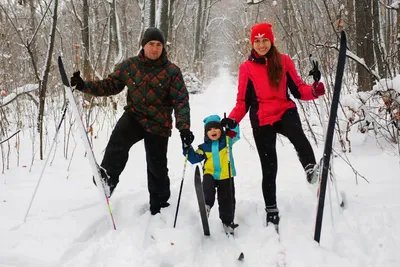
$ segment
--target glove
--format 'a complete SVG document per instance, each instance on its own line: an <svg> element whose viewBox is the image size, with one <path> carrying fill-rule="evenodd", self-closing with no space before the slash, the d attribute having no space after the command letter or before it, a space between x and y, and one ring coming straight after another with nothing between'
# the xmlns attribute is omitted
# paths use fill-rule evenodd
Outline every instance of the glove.
<svg viewBox="0 0 400 267"><path fill-rule="evenodd" d="M226 133L231 139L237 136L237 133L234 131L228 129L226 132Z"/></svg>
<svg viewBox="0 0 400 267"><path fill-rule="evenodd" d="M312 94L316 97L317 97L321 96L325 94L325 90L324 85L322 82L319 82L315 81L312 86Z"/></svg>
<svg viewBox="0 0 400 267"><path fill-rule="evenodd" d="M75 88L78 90L82 90L86 87L85 86L83 79L80 76L80 71L76 71L78 72L74 72L73 75L70 80L71 87L76 86Z"/></svg>
<svg viewBox="0 0 400 267"><path fill-rule="evenodd" d="M234 129L237 125L236 121L234 119L228 118L223 118L220 123L221 123L221 127L223 127L227 129Z"/></svg>
<svg viewBox="0 0 400 267"><path fill-rule="evenodd" d="M192 143L193 142L195 137L194 136L192 132L188 129L184 129L180 131L180 135L182 142L182 146L184 150L189 148Z"/></svg>
<svg viewBox="0 0 400 267"><path fill-rule="evenodd" d="M312 62L313 68L311 71L310 69L309 76L313 76L314 81L319 81L321 78L321 73L318 67L318 61L313 60Z"/></svg>

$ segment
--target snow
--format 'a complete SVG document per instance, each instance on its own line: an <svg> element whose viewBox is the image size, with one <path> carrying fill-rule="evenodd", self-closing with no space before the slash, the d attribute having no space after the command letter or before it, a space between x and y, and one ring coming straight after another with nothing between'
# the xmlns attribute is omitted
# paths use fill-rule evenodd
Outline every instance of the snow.
<svg viewBox="0 0 400 267"><path fill-rule="evenodd" d="M338 188L346 194L348 207L343 211L338 207L335 190L328 190L320 245L313 241L316 199L307 186L305 177L293 147L285 137L277 139L279 165L277 183L277 195L281 218L279 238L272 227L265 227L265 215L261 187L261 172L258 155L255 148L248 116L241 122L242 138L233 148L237 173L235 180L237 205L236 220L239 225L235 239L228 239L222 231L217 205L212 209L210 217L211 237L203 237L193 183L194 166L188 164L186 172L176 228L173 225L184 162L182 154L179 133L175 129L170 140L168 153L171 190L170 207L163 209L161 214L152 217L149 212L144 149L142 141L132 147L128 163L111 200L117 231L112 230L104 213L104 204L92 182L92 174L76 131L69 146L77 146L72 160L63 158L62 133L52 164L46 168L27 220L22 223L44 163L36 158L30 173L27 167L32 160L30 134L20 133L20 163L17 167L15 151L11 154L10 168L0 175L0 267L59 266L144 266L168 267L177 266L292 266L395 267L400 266L400 204L399 155L395 148L388 146L384 149L378 147L373 136L354 133L353 152L333 159ZM192 120L192 129L196 137L194 146L203 140L203 118L214 113L223 116L224 112L229 113L235 103L236 91L236 79L221 70L220 76L210 83L204 93L190 96ZM95 157L100 161L109 136L110 127L105 123L94 142ZM318 146L313 145L317 158L321 157L323 146L321 142ZM241 251L245 255L244 261L239 263L236 259ZM54 132L47 138L52 140ZM341 157L352 164L347 164Z"/></svg>

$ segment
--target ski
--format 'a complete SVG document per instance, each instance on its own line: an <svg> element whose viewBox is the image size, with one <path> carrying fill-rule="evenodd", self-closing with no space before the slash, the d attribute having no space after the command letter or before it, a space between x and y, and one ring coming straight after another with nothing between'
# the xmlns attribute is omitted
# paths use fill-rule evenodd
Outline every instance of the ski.
<svg viewBox="0 0 400 267"><path fill-rule="evenodd" d="M99 192L101 196L102 202L105 200L106 205L103 206L107 208L107 216L111 225L115 231L116 230L116 226L110 203L109 198L107 193L108 191L104 183L102 182L100 168L96 161L95 157L85 130L84 125L75 100L72 89L65 71L61 56L59 56L58 60L58 64L59 70L61 77L66 93L68 97L69 103L73 113L76 119L78 127L84 146L86 152L88 156L88 158L93 174L95 180L97 185L101 185L103 186L98 186Z"/></svg>
<svg viewBox="0 0 400 267"><path fill-rule="evenodd" d="M201 179L199 166L196 166L194 180L195 189L198 202L201 219L204 233L204 235L208 236L210 235L210 231L208 221L206 209L205 204L204 194L202 186L202 182Z"/></svg>
<svg viewBox="0 0 400 267"><path fill-rule="evenodd" d="M239 257L238 255L237 260L242 261L244 260L244 254L240 247L237 243L236 238L235 240L235 235L230 234L226 234L226 235L229 240L231 247L232 245L232 250L239 253Z"/></svg>
<svg viewBox="0 0 400 267"><path fill-rule="evenodd" d="M334 88L327 130L323 156L321 159L320 163L318 199L318 203L317 210L315 226L314 240L320 243L321 232L323 217L326 190L329 171L330 165L330 160L332 152L332 147L334 134L335 124L340 96L343 75L345 66L347 46L346 35L344 31L342 31L341 34L339 54Z"/></svg>

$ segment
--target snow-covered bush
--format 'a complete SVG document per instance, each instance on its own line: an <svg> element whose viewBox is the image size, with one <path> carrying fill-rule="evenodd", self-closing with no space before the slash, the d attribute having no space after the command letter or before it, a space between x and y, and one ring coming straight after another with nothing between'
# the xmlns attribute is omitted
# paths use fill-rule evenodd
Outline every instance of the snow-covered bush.
<svg viewBox="0 0 400 267"><path fill-rule="evenodd" d="M371 91L354 93L342 96L341 103L346 121L346 126L341 125L341 132L345 132L345 138L351 152L349 133L354 127L352 126L357 126L357 131L361 133L366 133L372 130L376 136L377 140L383 137L391 142L396 144L399 142L400 120L400 75L393 80L382 79L375 85Z"/></svg>
<svg viewBox="0 0 400 267"><path fill-rule="evenodd" d="M204 87L201 81L196 77L194 73L188 72L183 72L183 76L185 84L189 93L192 94L202 93L204 91Z"/></svg>

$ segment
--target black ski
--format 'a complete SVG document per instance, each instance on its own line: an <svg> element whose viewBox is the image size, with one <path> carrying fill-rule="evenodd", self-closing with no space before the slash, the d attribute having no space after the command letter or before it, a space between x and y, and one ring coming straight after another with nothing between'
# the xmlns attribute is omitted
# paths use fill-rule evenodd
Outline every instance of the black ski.
<svg viewBox="0 0 400 267"><path fill-rule="evenodd" d="M200 171L199 166L196 166L194 181L195 189L199 207L202 224L204 233L204 235L209 236L210 232L205 204L204 194L202 185Z"/></svg>
<svg viewBox="0 0 400 267"><path fill-rule="evenodd" d="M318 195L318 203L316 219L314 238L315 241L320 242L322 224L325 198L327 182L329 171L333 140L334 135L335 123L337 115L337 111L339 102L343 75L345 66L347 46L346 35L344 31L342 31L341 34L339 55L338 59L335 82L328 124L324 149L324 153L322 158L320 162L320 170L319 175L320 185Z"/></svg>
<svg viewBox="0 0 400 267"><path fill-rule="evenodd" d="M75 117L77 122L77 126L80 133L83 144L86 151L87 155L94 177L96 184L100 184L104 186L99 186L99 192L101 196L102 202L106 201L105 202L106 205L102 204L107 210L109 221L114 230L116 230L116 226L108 197L109 193L101 179L101 174L99 166L96 161L95 157L85 130L80 114L75 100L73 94L73 92L70 86L68 78L65 71L61 57L59 57L58 60L59 71L61 76L62 82L66 91L69 101L70 106Z"/></svg>

